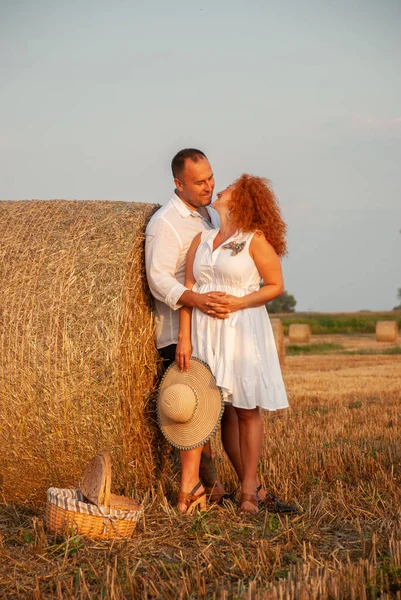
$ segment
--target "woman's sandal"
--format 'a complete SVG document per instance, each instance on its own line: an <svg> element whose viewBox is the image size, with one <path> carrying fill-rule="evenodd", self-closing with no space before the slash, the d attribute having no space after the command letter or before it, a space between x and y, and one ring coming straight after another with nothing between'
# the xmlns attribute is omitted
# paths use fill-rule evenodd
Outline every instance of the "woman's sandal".
<svg viewBox="0 0 401 600"><path fill-rule="evenodd" d="M246 502L247 502L251 503L254 507L258 508L258 501L257 494L242 493L240 503L239 514L256 515L258 512L258 510L255 511L244 508L241 506Z"/></svg>
<svg viewBox="0 0 401 600"><path fill-rule="evenodd" d="M204 492L199 495L195 495L195 492L202 486L202 482L200 480L197 485L188 493L184 492L180 490L177 495L178 503L184 504L188 508L185 512L180 514L191 514L198 506L200 510L206 511L206 493Z"/></svg>

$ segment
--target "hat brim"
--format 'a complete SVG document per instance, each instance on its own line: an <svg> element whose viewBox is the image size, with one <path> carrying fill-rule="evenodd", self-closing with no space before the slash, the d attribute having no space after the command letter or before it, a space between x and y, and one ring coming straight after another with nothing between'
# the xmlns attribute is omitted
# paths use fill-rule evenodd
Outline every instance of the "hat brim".
<svg viewBox="0 0 401 600"><path fill-rule="evenodd" d="M224 408L224 401L222 391L217 385L209 366L200 359L191 356L189 371L181 372L175 362L165 371L158 393L157 406L157 413L158 423L163 434L172 445L181 450L187 450L196 448L207 442L216 431L220 423ZM171 419L160 410L160 394L166 388L177 383L186 384L194 388L198 401L197 408L192 418L187 423L179 423Z"/></svg>

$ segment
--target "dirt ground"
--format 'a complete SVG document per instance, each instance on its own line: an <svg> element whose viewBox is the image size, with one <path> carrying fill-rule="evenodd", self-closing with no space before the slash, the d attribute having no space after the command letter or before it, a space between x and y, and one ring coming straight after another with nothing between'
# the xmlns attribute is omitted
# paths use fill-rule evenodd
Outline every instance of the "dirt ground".
<svg viewBox="0 0 401 600"><path fill-rule="evenodd" d="M139 599L298 600L401 598L401 355L330 355L286 356L283 373L291 406L289 410L265 415L265 440L260 466L260 475L266 487L281 498L299 504L299 514L294 517L276 515L261 509L256 518L248 519L237 515L238 481L224 455L218 437L214 442L217 467L221 478L236 498L233 504L224 508L210 506L206 512L185 519L176 513L174 497L166 497L162 486L149 492L143 500L146 514L130 540L97 541L75 536L66 539L56 538L44 528L44 506L31 509L21 506L0 504L0 598L5 600L24 599L80 599L103 598L108 600ZM312 343L328 342L341 344L347 349L373 349L386 347L374 341L374 336L335 336L312 338Z"/></svg>

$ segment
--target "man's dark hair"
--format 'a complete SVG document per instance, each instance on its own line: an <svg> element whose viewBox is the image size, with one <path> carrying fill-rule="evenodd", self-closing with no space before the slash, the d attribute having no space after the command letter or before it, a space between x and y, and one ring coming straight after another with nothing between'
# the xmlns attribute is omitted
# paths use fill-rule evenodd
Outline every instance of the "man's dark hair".
<svg viewBox="0 0 401 600"><path fill-rule="evenodd" d="M183 171L186 159L190 159L195 162L197 162L200 160L207 159L206 155L201 151L197 149L191 148L181 150L176 154L172 160L171 166L174 179L175 178L179 178Z"/></svg>

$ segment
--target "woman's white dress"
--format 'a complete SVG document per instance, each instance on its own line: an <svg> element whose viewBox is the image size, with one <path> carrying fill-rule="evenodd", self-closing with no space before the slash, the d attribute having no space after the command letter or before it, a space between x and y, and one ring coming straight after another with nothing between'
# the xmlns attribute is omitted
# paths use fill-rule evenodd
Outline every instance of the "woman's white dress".
<svg viewBox="0 0 401 600"><path fill-rule="evenodd" d="M192 354L206 362L210 367L216 379L217 384L222 388L225 400L232 403L235 407L250 409L258 407L268 410L276 410L288 407L288 402L277 354L273 332L265 306L241 310L233 313L225 320L213 318L194 308L192 312ZM254 234L238 232L213 252L213 242L219 230L203 231L200 243L195 256L193 270L196 281L193 290L199 293L205 293L211 291L223 291L236 296L243 296L259 289L261 277L249 252L249 247ZM237 255L231 250L223 247L230 242L246 242L243 248Z"/></svg>

